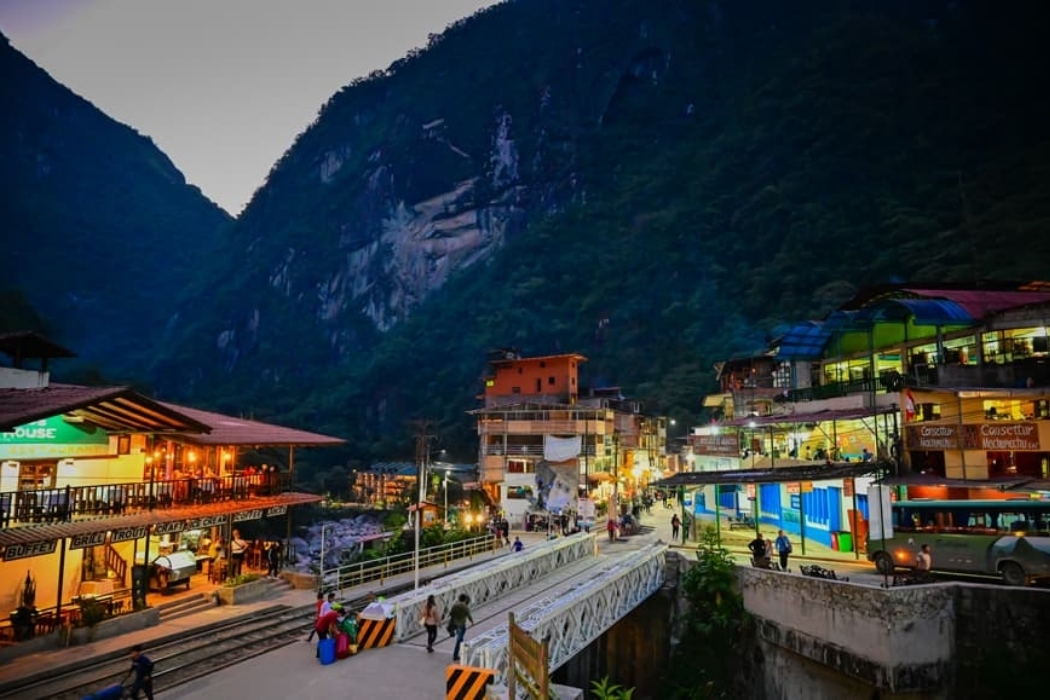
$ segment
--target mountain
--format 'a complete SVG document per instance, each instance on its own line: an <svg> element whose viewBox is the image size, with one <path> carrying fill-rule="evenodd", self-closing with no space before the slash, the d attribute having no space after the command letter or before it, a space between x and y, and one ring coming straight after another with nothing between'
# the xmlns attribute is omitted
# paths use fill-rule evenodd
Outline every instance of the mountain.
<svg viewBox="0 0 1050 700"><path fill-rule="evenodd" d="M215 253L201 262L157 345L151 379L163 396L346 436L354 459L411 457L408 419L435 418L452 456L468 460L477 443L469 417L491 348L514 346L526 354L582 352L587 385L613 386L684 423L697 418L715 360L758 347L785 322L821 316L866 284L909 280L1046 279L1050 252L1050 144L1043 122L1049 65L1039 3L995 3L984 0L718 0L518 0L489 8L432 36L428 46L338 91L277 163L242 215L220 236Z"/></svg>
<svg viewBox="0 0 1050 700"><path fill-rule="evenodd" d="M4 248L4 286L18 290L26 301L49 322L54 339L75 350L88 364L105 364L111 373L121 375L144 371L156 337L160 337L175 308L175 299L190 282L202 258L210 255L220 230L231 223L230 217L192 186L150 139L110 118L54 80L0 36L0 189L0 226Z"/></svg>

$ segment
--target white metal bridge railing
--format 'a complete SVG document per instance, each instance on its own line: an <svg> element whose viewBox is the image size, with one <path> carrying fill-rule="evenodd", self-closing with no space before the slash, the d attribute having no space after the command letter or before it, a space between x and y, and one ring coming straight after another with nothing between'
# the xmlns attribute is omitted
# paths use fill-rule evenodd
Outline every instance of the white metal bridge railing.
<svg viewBox="0 0 1050 700"><path fill-rule="evenodd" d="M471 606L483 604L522 588L572 562L595 555L596 549L596 534L579 533L574 535L533 545L521 552L513 552L483 566L475 567L437 579L427 586L392 597L387 602L395 605L395 635L399 642L422 631L420 620L427 597L433 594L441 610L448 611L461 593L470 597Z"/></svg>
<svg viewBox="0 0 1050 700"><path fill-rule="evenodd" d="M415 571L414 553L410 551L379 559L367 560L322 570L319 580L323 582L323 587L327 590L336 590L341 597L343 590L374 581L383 582L390 577ZM493 555L499 550L497 541L490 536L482 536L420 550L419 563L420 570L440 565L447 567L454 562L466 559L470 560L487 555Z"/></svg>
<svg viewBox="0 0 1050 700"><path fill-rule="evenodd" d="M660 588L664 582L664 555L668 548L666 544L655 544L618 558L595 571L586 580L575 583L527 606L514 611L517 624L538 640L547 640L549 644L549 669L554 671L582 650ZM465 665L493 669L497 676L497 683L507 683L509 625L505 623L465 642L460 654Z"/></svg>

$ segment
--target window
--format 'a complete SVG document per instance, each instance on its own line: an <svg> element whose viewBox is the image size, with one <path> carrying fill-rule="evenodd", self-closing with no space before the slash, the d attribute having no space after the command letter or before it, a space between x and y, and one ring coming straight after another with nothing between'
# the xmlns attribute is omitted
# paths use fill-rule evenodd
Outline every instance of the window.
<svg viewBox="0 0 1050 700"><path fill-rule="evenodd" d="M18 490L32 490L52 488L54 487L55 464L51 463L43 464L21 463L19 467L18 486Z"/></svg>
<svg viewBox="0 0 1050 700"><path fill-rule="evenodd" d="M514 394L519 394L522 392L521 391L520 387L516 386L515 386L511 388L511 393Z"/></svg>
<svg viewBox="0 0 1050 700"><path fill-rule="evenodd" d="M507 497L510 500L531 500L533 496L533 489L529 486L508 486Z"/></svg>
<svg viewBox="0 0 1050 700"><path fill-rule="evenodd" d="M549 378L548 376L548 384L551 385L555 385L556 381L555 377L554 376L550 376Z"/></svg>

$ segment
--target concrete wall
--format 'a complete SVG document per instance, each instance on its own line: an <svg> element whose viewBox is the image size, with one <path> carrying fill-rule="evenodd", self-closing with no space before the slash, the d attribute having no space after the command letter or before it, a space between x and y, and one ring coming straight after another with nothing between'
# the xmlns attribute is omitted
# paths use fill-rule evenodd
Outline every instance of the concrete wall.
<svg viewBox="0 0 1050 700"><path fill-rule="evenodd" d="M749 569L738 569L746 609L753 616L757 641L754 696L764 700L873 698L921 698L963 700L997 697L1027 697L1045 693L1045 650L1050 648L1050 591L964 583L952 583L885 589Z"/></svg>

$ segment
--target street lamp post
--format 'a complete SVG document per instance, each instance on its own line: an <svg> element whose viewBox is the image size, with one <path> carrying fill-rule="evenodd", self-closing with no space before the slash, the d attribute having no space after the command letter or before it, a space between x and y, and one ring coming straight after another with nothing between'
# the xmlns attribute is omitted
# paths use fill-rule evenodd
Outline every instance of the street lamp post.
<svg viewBox="0 0 1050 700"><path fill-rule="evenodd" d="M444 513L445 529L448 530L449 526L448 501L449 470L445 470L444 475Z"/></svg>
<svg viewBox="0 0 1050 700"><path fill-rule="evenodd" d="M319 567L318 578L318 592L320 593L324 592L325 582L324 577L326 534L329 524L330 523L322 523L321 532L321 541Z"/></svg>

